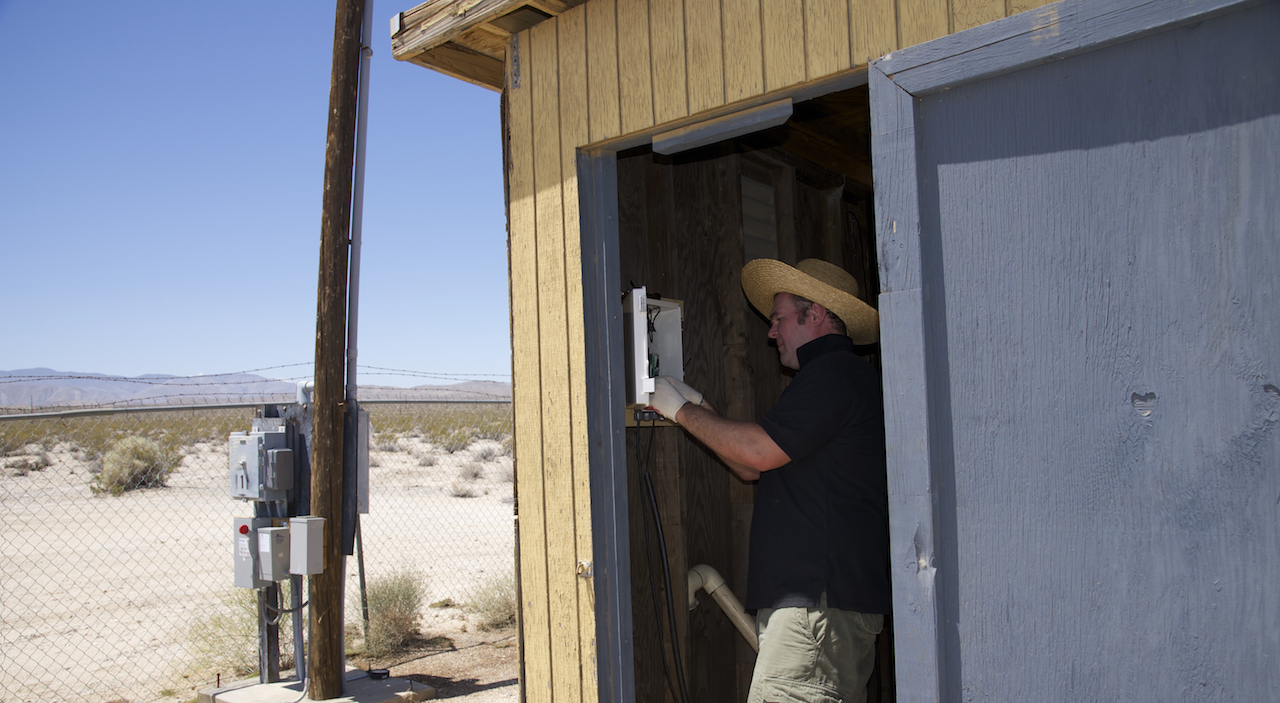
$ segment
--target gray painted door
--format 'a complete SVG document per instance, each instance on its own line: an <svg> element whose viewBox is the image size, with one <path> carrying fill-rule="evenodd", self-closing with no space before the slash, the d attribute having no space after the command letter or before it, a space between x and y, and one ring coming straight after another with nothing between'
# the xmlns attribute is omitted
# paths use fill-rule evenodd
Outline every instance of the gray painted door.
<svg viewBox="0 0 1280 703"><path fill-rule="evenodd" d="M885 57L870 69L890 473L899 700L996 701L1260 701L1280 698L1280 245L1280 3L1064 2Z"/></svg>

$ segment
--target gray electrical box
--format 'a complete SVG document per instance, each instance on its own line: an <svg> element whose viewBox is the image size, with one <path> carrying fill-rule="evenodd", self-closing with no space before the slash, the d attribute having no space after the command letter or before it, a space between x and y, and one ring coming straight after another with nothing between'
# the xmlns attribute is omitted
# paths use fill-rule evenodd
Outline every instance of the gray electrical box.
<svg viewBox="0 0 1280 703"><path fill-rule="evenodd" d="M281 581L288 577L290 562L290 527L266 527L258 529L258 541L257 545L259 558L260 575L263 580L275 582Z"/></svg>
<svg viewBox="0 0 1280 703"><path fill-rule="evenodd" d="M245 432L232 432L229 438L230 493L233 498L255 501L284 501L288 499L288 491L292 489L294 468L292 451L286 447L286 433L284 429Z"/></svg>
<svg viewBox="0 0 1280 703"><path fill-rule="evenodd" d="M239 517L234 519L233 532L234 550L233 554L234 568L234 586L242 588L264 588L272 584L260 577L258 547L259 531L271 527L271 520L267 518L245 518Z"/></svg>
<svg viewBox="0 0 1280 703"><path fill-rule="evenodd" d="M291 550L289 567L290 573L300 575L310 575L322 573L324 565L324 539L323 530L325 521L323 517L306 516L290 518Z"/></svg>

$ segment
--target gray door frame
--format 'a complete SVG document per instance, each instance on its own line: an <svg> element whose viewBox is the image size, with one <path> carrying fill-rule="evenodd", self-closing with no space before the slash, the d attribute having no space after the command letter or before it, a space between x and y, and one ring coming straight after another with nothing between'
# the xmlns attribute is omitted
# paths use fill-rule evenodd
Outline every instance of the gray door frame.
<svg viewBox="0 0 1280 703"><path fill-rule="evenodd" d="M917 168L919 99L948 89L1111 46L1263 3L1258 0L1212 0L1190 3L1179 0L1065 0L890 54L870 64L869 81L872 118L872 147L881 289L879 303L887 436L897 688L898 701L958 701L962 699L957 630L958 591L954 581L957 534L953 488L946 365L932 356L938 341L930 338L941 321L930 319L926 301L942 292L934 289L941 260L935 233L921 231L920 181L931 177Z"/></svg>

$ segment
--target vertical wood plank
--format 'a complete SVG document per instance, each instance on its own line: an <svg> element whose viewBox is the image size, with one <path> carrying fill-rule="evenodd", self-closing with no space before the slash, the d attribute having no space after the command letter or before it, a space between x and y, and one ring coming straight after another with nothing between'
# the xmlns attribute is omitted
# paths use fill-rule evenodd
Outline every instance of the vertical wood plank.
<svg viewBox="0 0 1280 703"><path fill-rule="evenodd" d="M849 10L851 51L851 61L856 65L861 65L899 48L897 20L897 3L893 0L849 0Z"/></svg>
<svg viewBox="0 0 1280 703"><path fill-rule="evenodd" d="M764 63L760 13L760 0L722 0L722 22L724 43L723 68L725 79L725 102L730 103L760 94L764 91Z"/></svg>
<svg viewBox="0 0 1280 703"><path fill-rule="evenodd" d="M693 114L723 105L725 101L725 70L722 58L724 49L721 20L721 0L685 0L686 40L689 104L689 112Z"/></svg>
<svg viewBox="0 0 1280 703"><path fill-rule="evenodd" d="M621 135L621 123L619 109L618 37L616 19L616 0L595 0L582 6L586 8L586 30L589 97L590 141L595 142Z"/></svg>
<svg viewBox="0 0 1280 703"><path fill-rule="evenodd" d="M846 242L844 223L844 211L842 197L844 188L840 187L819 191L821 214L820 222L823 257L828 262L847 270L845 255Z"/></svg>
<svg viewBox="0 0 1280 703"><path fill-rule="evenodd" d="M796 173L793 167L781 164L774 168L774 178L775 206L779 252L780 259L791 264L797 263L802 257L799 253L797 242L796 227L797 210L796 205L797 192Z"/></svg>
<svg viewBox="0 0 1280 703"><path fill-rule="evenodd" d="M575 522L576 561L591 560L593 554L592 513L586 412L586 335L583 314L583 283L579 186L576 160L577 148L589 142L586 7L579 6L559 16L560 92L561 169L564 187L564 267L566 274L566 310L568 338L568 362L571 404L569 410ZM581 688L583 701L595 701L598 697L595 632L594 585L590 578L577 578Z"/></svg>
<svg viewBox="0 0 1280 703"><path fill-rule="evenodd" d="M900 2L898 8L898 21L901 46L906 47L925 42L949 34L950 21L947 0L912 0Z"/></svg>
<svg viewBox="0 0 1280 703"><path fill-rule="evenodd" d="M533 144L532 77L528 32L513 37L507 57L508 113L508 196L510 244L514 432L519 491L516 508L520 523L521 597L526 700L533 702L552 701L550 626L546 555L547 551L542 460L542 402L538 324L539 293Z"/></svg>
<svg viewBox="0 0 1280 703"><path fill-rule="evenodd" d="M952 32L957 32L1005 17L1005 0L952 0Z"/></svg>
<svg viewBox="0 0 1280 703"><path fill-rule="evenodd" d="M649 13L649 0L617 0L617 28L619 87L622 133L626 134L653 126L655 122L653 105Z"/></svg>
<svg viewBox="0 0 1280 703"><path fill-rule="evenodd" d="M670 630L665 605L667 598L667 585L663 577L662 562L664 557L672 573L683 573L686 561L681 509L680 444L684 439L679 428L663 427L656 430L657 436L645 468L650 472L664 536L665 554L658 551L661 547L655 536L652 543L653 559L649 566L657 586L658 606L656 615L664 623L660 649L668 659L680 634ZM649 154L645 160L647 241L641 243L647 251L649 294L678 299L681 294L678 282L678 261L683 253L679 244L674 210L675 186L670 163L659 163L657 155ZM676 628L683 629L684 619L678 611ZM649 502L645 502L643 510L650 510ZM667 703L674 703L679 699L670 698ZM674 659L669 659L671 668L675 666ZM672 592L671 597L679 602L678 597ZM656 523L651 515L651 525Z"/></svg>
<svg viewBox="0 0 1280 703"><path fill-rule="evenodd" d="M581 701L581 685L575 542L576 538L568 368L568 351L562 161L560 143L559 63L556 22L547 22L530 29L532 94L534 176L536 188L537 265L539 286L538 315L543 412L543 459L547 536L547 568L550 613L555 614L550 623L553 701Z"/></svg>
<svg viewBox="0 0 1280 703"><path fill-rule="evenodd" d="M1011 15L1038 8L1049 4L1055 0L1008 0L1008 15Z"/></svg>
<svg viewBox="0 0 1280 703"><path fill-rule="evenodd" d="M805 0L804 7L805 44L807 59L807 78L811 80L832 74L850 67L850 28L848 0Z"/></svg>
<svg viewBox="0 0 1280 703"><path fill-rule="evenodd" d="M682 254L677 263L676 296L683 300L685 380L710 398L723 398L723 340L719 329L722 318L717 292L722 267L726 265L718 250L717 184L713 160L673 163L674 181L675 230ZM730 473L713 455L683 432L679 448L681 500L680 510L685 539L685 564L679 574L696 564L708 563L722 574L730 574L732 549L729 500ZM733 703L735 635L728 620L712 602L705 602L692 612L682 607L684 629L681 646L690 699L710 703ZM678 607L686 601L686 594L673 593Z"/></svg>
<svg viewBox="0 0 1280 703"><path fill-rule="evenodd" d="M761 18L764 66L764 88L766 92L806 81L804 14L802 0L768 0L762 4Z"/></svg>
<svg viewBox="0 0 1280 703"><path fill-rule="evenodd" d="M650 0L650 20L655 122L659 124L689 115L686 71L685 34L683 0Z"/></svg>
<svg viewBox="0 0 1280 703"><path fill-rule="evenodd" d="M740 420L756 420L751 390L753 383L748 347L748 327L756 321L741 287L741 270L744 263L742 221L741 175L736 154L728 154L714 160L715 204L715 229L711 235L717 246L716 290L720 311L720 357L724 360L720 412L727 417ZM722 572L738 599L745 600L751 512L754 500L754 484L746 483L731 475L726 476L729 505L729 534L728 569ZM755 654L743 638L734 636L735 665L733 677L736 700L745 700L754 666Z"/></svg>

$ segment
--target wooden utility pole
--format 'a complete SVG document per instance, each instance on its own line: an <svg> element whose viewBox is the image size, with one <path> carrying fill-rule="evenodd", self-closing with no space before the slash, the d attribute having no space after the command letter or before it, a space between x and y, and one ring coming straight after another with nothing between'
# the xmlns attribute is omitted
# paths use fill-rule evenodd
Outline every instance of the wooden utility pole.
<svg viewBox="0 0 1280 703"><path fill-rule="evenodd" d="M343 645L343 591L345 576L342 536L344 398L347 285L354 154L357 119L359 69L364 0L337 0L323 194L316 336L311 514L325 518L324 537L325 571L310 578L310 625L312 633L309 655L310 699L325 700L342 696L345 668Z"/></svg>

